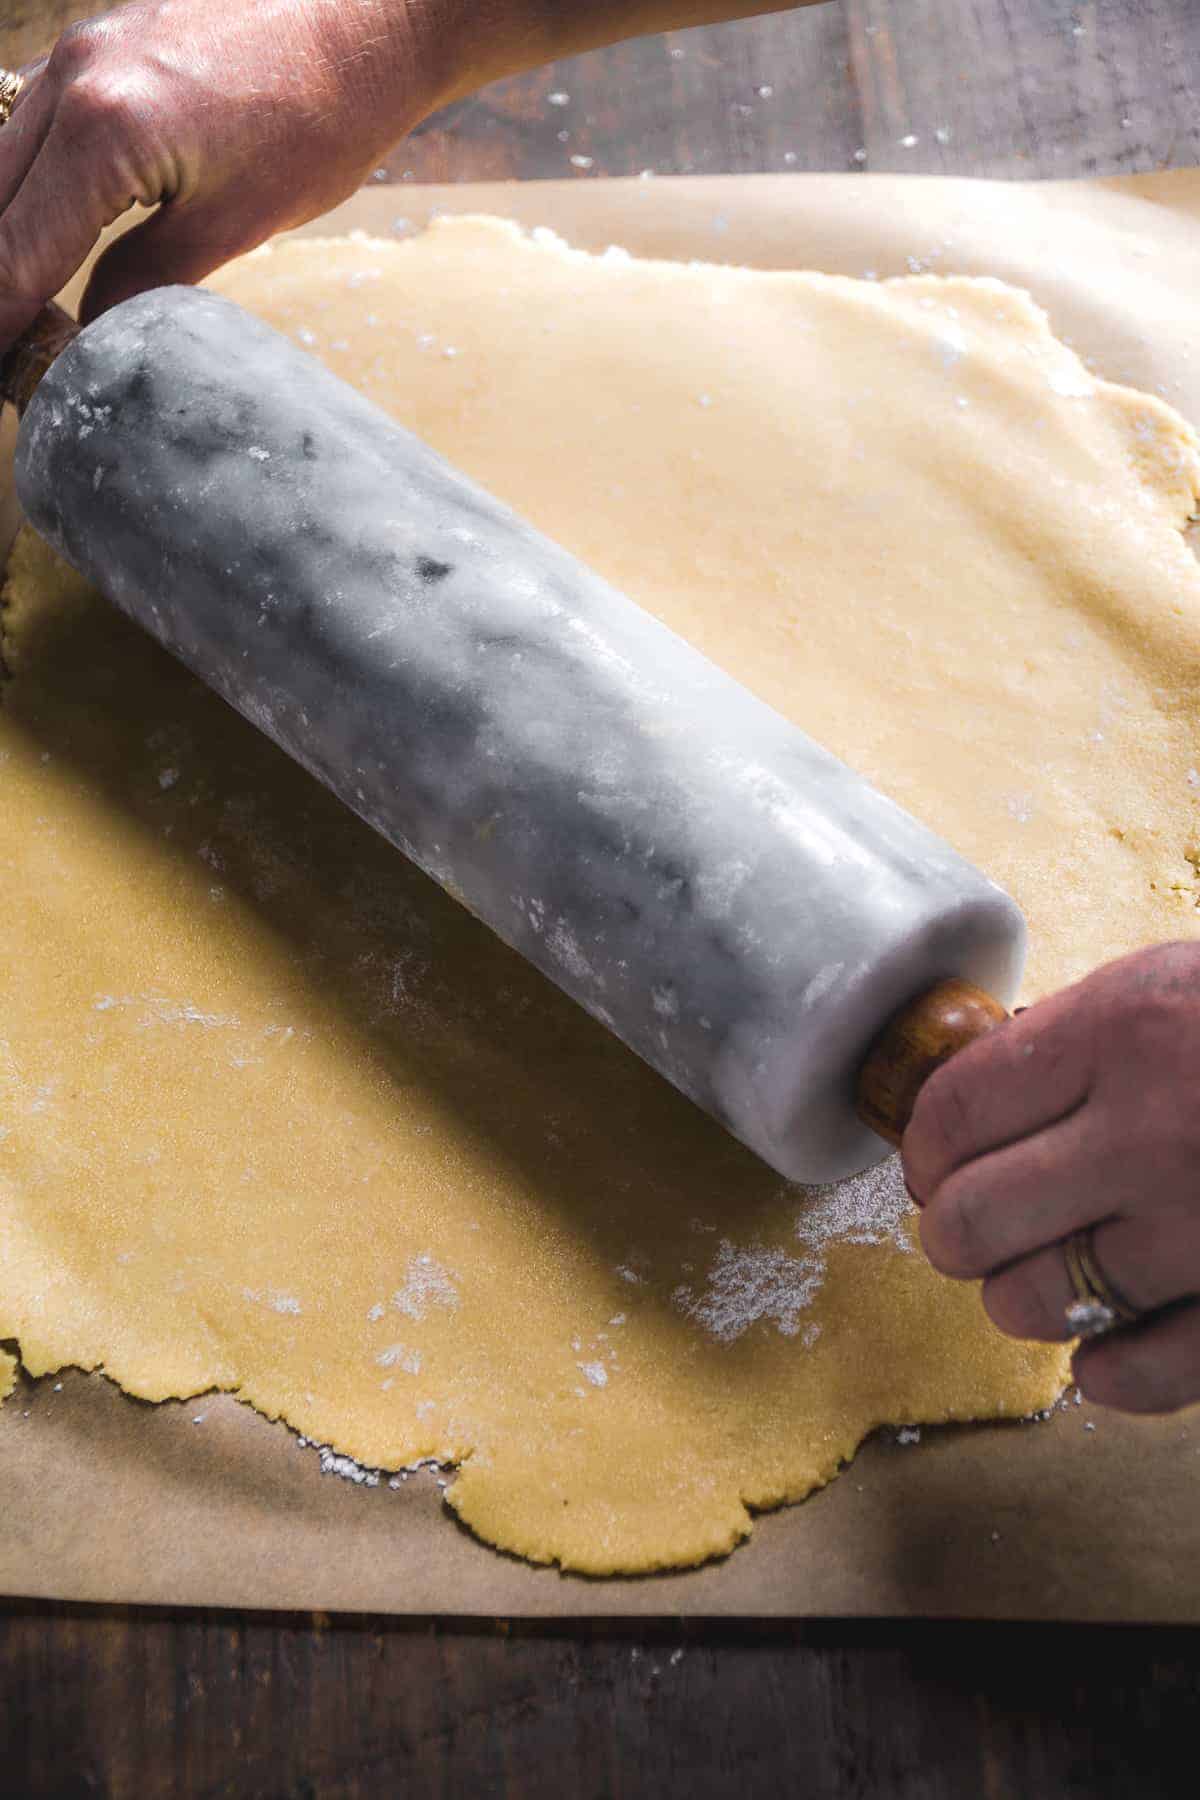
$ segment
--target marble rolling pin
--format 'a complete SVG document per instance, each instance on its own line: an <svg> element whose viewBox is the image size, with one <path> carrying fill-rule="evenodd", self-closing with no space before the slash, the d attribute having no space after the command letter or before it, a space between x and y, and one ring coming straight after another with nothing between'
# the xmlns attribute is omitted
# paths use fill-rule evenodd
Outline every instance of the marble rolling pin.
<svg viewBox="0 0 1200 1800"><path fill-rule="evenodd" d="M828 1182L878 1161L901 1133L922 1078L1003 1015L1021 973L1025 927L1011 899L940 840L650 615L525 523L293 344L222 297L171 287L127 300L77 334L65 315L45 314L4 361L3 385L24 411L15 464L18 494L33 527L105 594L504 939L787 1179Z"/></svg>

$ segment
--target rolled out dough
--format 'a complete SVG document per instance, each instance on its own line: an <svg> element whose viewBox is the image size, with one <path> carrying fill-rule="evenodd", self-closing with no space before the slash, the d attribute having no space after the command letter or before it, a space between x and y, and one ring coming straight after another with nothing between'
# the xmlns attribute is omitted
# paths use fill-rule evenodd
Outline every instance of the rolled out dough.
<svg viewBox="0 0 1200 1800"><path fill-rule="evenodd" d="M826 1482L876 1423L1025 1415L1063 1386L1065 1352L1007 1341L989 1327L974 1289L937 1278L919 1255L895 1165L821 1195L787 1186L691 1107L134 630L27 534L14 551L5 624L0 766L7 805L0 888L10 943L0 1044L0 1331L35 1375L78 1363L151 1400L221 1387L370 1465L392 1468L429 1456L460 1464L446 1500L489 1542L595 1574L685 1565L732 1548L751 1516ZM1194 436L1161 402L1093 379L1026 297L997 283L923 278L888 284L588 257L494 222L454 220L411 242L295 241L233 264L213 284L292 333L455 461L652 609L937 829L1017 896L1032 927L1031 997L1144 942L1198 931L1200 579L1181 532L1200 487Z"/></svg>

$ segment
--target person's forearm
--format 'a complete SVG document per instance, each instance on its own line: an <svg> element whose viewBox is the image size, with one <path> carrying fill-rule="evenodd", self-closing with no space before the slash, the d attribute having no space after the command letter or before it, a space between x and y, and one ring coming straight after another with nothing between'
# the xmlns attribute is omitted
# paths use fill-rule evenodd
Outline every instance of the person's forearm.
<svg viewBox="0 0 1200 1800"><path fill-rule="evenodd" d="M783 9L782 0L252 0L131 0L64 33L50 55L26 69L8 121L0 126L0 350L12 341L80 266L102 230L136 203L156 212L108 248L93 270L81 307L85 319L153 283L198 281L225 260L325 211L350 194L395 144L430 112L496 78L637 33Z"/></svg>
<svg viewBox="0 0 1200 1800"><path fill-rule="evenodd" d="M430 75L430 110L504 76L629 37L791 9L816 0L365 0L359 14L377 10L384 30L391 20L400 42L415 45Z"/></svg>

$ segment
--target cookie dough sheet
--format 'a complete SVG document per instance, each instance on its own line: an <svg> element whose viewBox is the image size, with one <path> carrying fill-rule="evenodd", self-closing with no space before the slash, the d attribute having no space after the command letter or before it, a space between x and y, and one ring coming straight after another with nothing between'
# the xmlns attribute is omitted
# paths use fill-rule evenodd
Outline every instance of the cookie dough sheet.
<svg viewBox="0 0 1200 1800"><path fill-rule="evenodd" d="M752 1514L826 1481L875 1423L1025 1414L1052 1399L1063 1379L1061 1352L1000 1340L970 1290L940 1281L920 1260L896 1170L817 1195L787 1187L713 1127L26 540L17 551L7 622L3 776L20 828L6 854L7 912L19 937L8 1013L1 1327L34 1375L77 1361L152 1399L225 1387L370 1469L441 1458L448 1502L489 1543L593 1573L684 1565L733 1547ZM929 822L1018 896L1033 927L1032 994L1138 942L1194 931L1194 725L1198 582L1181 534L1196 482L1192 436L1157 397L1118 393L1055 340L1034 305L998 284L911 278L899 286L591 259L478 222L443 226L418 243L295 244L243 262L215 283L269 316ZM406 1555L400 1485L395 1554Z"/></svg>

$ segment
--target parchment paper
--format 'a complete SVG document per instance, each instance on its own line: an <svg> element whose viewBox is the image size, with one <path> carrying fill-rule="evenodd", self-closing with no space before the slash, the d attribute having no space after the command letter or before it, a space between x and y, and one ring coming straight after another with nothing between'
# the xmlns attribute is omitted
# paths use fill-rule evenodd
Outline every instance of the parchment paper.
<svg viewBox="0 0 1200 1800"><path fill-rule="evenodd" d="M1134 1420L1071 1403L1044 1423L925 1430L917 1445L881 1433L832 1486L800 1506L760 1519L751 1542L725 1561L688 1574L601 1583L531 1568L475 1543L442 1506L435 1472L416 1474L394 1491L322 1475L315 1452L225 1396L154 1407L124 1397L101 1377L71 1373L34 1384L24 1379L0 1413L0 1593L99 1601L489 1615L904 1615L1200 1622L1200 1408L1166 1420ZM639 254L884 276L922 270L995 274L1032 289L1057 327L1104 375L1161 393L1200 426L1200 170L1120 180L1029 185L885 176L768 176L368 189L309 230L407 233L437 210L492 212L551 227L588 249L619 243ZM11 461L11 424L0 439L0 470ZM12 521L10 482L0 476L0 499Z"/></svg>

